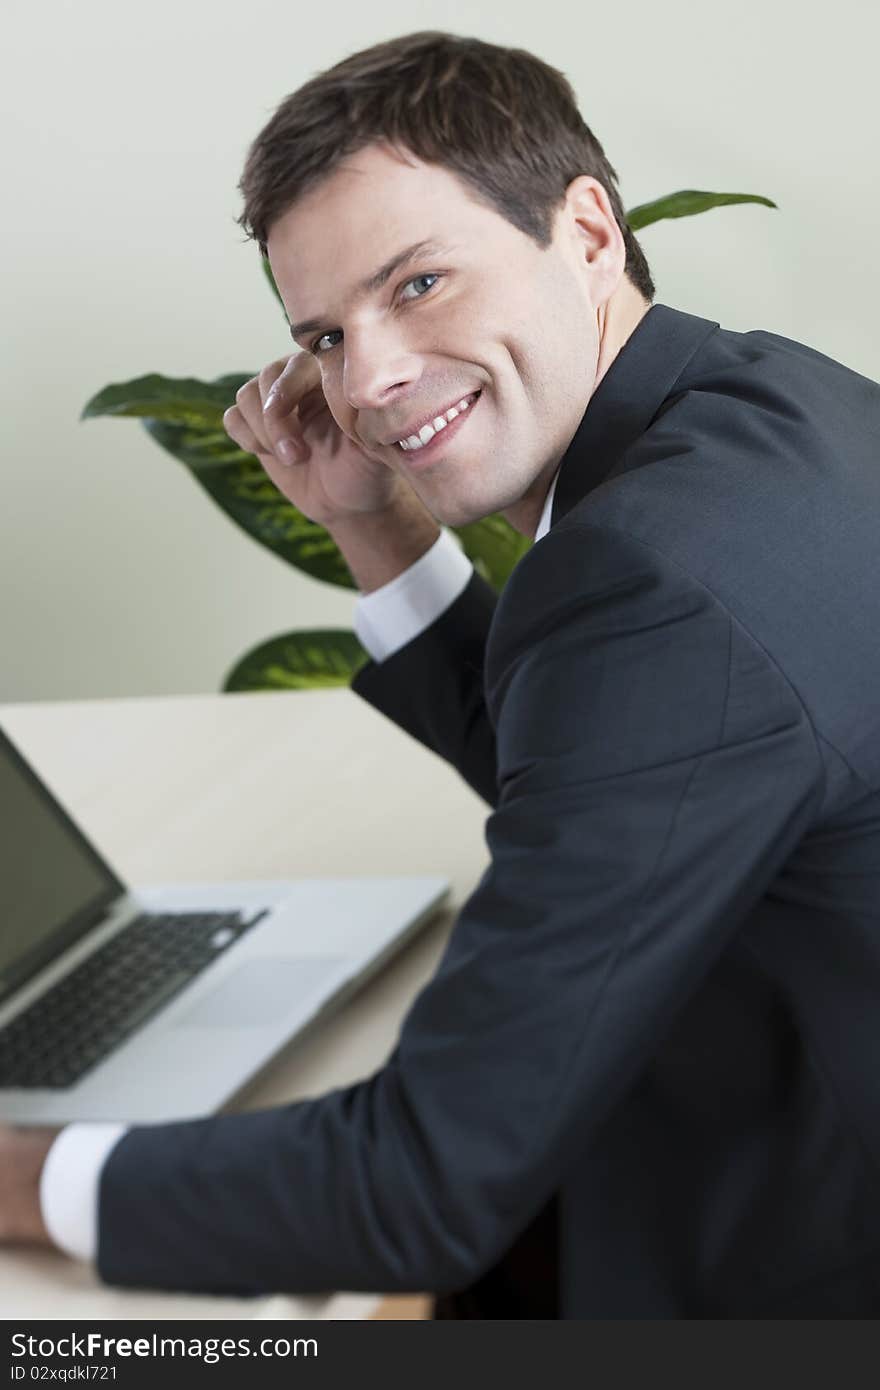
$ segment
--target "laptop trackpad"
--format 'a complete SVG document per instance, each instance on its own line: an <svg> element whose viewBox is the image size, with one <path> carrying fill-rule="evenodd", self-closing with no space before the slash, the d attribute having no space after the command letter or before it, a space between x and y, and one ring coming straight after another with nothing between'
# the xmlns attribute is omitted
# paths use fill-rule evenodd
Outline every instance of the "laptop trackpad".
<svg viewBox="0 0 880 1390"><path fill-rule="evenodd" d="M298 1017L304 1008L321 996L325 987L342 979L342 958L326 957L293 959L288 958L261 958L244 962L225 977L215 989L201 997L195 1005L176 1020L178 1026L240 1026L264 1024L284 1016Z"/></svg>

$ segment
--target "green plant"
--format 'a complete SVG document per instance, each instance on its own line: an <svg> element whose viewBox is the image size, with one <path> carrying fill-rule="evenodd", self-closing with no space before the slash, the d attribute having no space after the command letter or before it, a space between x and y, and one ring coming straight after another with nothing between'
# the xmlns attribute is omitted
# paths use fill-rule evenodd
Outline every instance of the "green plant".
<svg viewBox="0 0 880 1390"><path fill-rule="evenodd" d="M292 565L320 581L354 589L354 582L341 554L325 529L309 520L275 489L256 457L241 450L224 431L223 412L234 403L237 389L256 373L234 372L207 382L192 378L174 379L155 373L106 386L86 403L80 419L108 416L136 417L163 449L184 465L221 510L248 535ZM223 692L312 688L347 684L368 657L353 632L343 629L312 629L288 633L265 641L245 653L228 672L222 686ZM515 531L501 515L493 515L455 530L469 559L481 575L499 591L532 542ZM656 221L694 215L718 206L756 202L775 209L777 205L765 196L683 190L627 211L627 222L635 232ZM285 310L265 257L262 265L273 292Z"/></svg>

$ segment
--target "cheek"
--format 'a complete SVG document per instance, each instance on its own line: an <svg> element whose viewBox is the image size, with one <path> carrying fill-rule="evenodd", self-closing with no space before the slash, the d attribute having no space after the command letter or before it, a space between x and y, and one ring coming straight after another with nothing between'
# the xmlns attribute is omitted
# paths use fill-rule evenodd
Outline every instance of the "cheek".
<svg viewBox="0 0 880 1390"><path fill-rule="evenodd" d="M558 289L552 300L548 298L536 313L530 330L529 345L529 366L535 391L552 411L569 403L573 392L580 393L590 378L591 356L594 364L595 352L589 317L582 304L567 285L562 292Z"/></svg>
<svg viewBox="0 0 880 1390"><path fill-rule="evenodd" d="M481 286L473 322L473 342L485 344L486 351L498 368L499 384L503 390L505 382L512 392L523 391L530 395L543 394L544 384L555 372L555 306L546 289L546 278L514 270L511 276Z"/></svg>

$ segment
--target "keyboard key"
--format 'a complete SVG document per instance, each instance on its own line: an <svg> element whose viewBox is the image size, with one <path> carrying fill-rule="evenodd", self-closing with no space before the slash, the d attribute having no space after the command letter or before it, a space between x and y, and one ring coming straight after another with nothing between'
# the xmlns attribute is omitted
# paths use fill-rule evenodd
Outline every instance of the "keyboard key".
<svg viewBox="0 0 880 1390"><path fill-rule="evenodd" d="M264 915L263 911L246 923L239 912L225 913L141 914L0 1031L0 1088L66 1088L74 1083L214 961Z"/></svg>

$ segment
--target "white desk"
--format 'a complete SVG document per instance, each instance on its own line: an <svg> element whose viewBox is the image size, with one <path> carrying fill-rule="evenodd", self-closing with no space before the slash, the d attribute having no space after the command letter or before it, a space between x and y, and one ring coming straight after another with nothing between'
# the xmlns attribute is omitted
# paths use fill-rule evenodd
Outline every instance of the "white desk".
<svg viewBox="0 0 880 1390"><path fill-rule="evenodd" d="M453 883L450 907L336 1015L278 1057L240 1103L240 1108L257 1108L320 1093L366 1076L387 1058L408 1005L435 967L454 918L489 862L483 832L488 808L449 767L347 689L310 692L104 700L0 706L0 724L126 882L376 874L443 874ZM57 1254L0 1250L0 1318L353 1318L370 1316L379 1298L341 1291L331 1296L241 1299L119 1290L102 1285L91 1268Z"/></svg>

